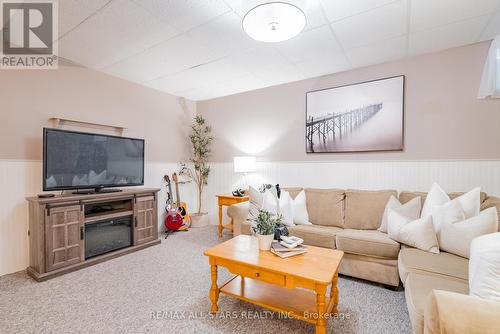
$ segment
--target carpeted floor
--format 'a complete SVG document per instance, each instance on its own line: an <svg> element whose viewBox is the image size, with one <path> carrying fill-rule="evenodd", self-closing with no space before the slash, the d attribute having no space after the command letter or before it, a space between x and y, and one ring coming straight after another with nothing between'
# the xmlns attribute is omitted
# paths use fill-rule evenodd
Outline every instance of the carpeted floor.
<svg viewBox="0 0 500 334"><path fill-rule="evenodd" d="M35 282L23 272L0 277L0 333L314 333L314 326L294 319L278 319L277 315L260 308L224 295L219 298L219 314L214 318L207 313L209 306L208 292L210 283L210 272L207 259L202 254L204 249L219 242L216 235L216 228L212 226L172 235L160 245L103 263L41 283ZM339 280L341 318L328 321L328 333L410 333L410 325L403 292L396 292L365 282L341 276ZM219 282L230 277L227 272L219 270Z"/></svg>

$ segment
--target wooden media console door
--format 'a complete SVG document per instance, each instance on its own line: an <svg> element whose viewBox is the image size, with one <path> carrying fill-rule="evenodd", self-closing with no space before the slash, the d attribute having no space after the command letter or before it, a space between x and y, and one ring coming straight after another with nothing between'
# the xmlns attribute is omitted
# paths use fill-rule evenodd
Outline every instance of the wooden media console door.
<svg viewBox="0 0 500 334"><path fill-rule="evenodd" d="M49 271L81 262L85 260L84 251L84 239L83 235L84 223L84 217L83 206L79 205L71 205L55 208L50 210L46 210L45 224L46 234L46 255L47 271Z"/></svg>
<svg viewBox="0 0 500 334"><path fill-rule="evenodd" d="M156 218L157 217L156 202L155 197L151 196L146 197L141 197L136 199L135 207L135 223L134 244L136 245L145 243L153 240L158 238L158 226Z"/></svg>
<svg viewBox="0 0 500 334"><path fill-rule="evenodd" d="M69 195L64 195L47 198L31 197L27 199L29 203L29 246L30 264L26 272L38 281L42 281L72 271L160 243L158 236L157 195L159 189L137 188L124 190L122 192ZM115 228L117 223L121 224L121 236L125 235L125 242L122 246L112 248L104 253L97 247L92 247L92 240L98 240L105 235L95 232L97 226L105 228ZM99 252L87 254L96 248Z"/></svg>

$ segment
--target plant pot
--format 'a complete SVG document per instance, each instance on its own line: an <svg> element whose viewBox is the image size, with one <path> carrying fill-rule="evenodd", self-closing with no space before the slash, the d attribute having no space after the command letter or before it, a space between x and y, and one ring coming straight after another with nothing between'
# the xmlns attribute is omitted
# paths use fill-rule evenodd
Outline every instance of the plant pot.
<svg viewBox="0 0 500 334"><path fill-rule="evenodd" d="M191 220L191 227L194 228L205 227L209 225L209 217L208 213L203 213L197 214L199 213L192 213L194 214L190 214Z"/></svg>
<svg viewBox="0 0 500 334"><path fill-rule="evenodd" d="M274 234L265 235L261 235L257 233L257 235L259 247L260 250L268 251L271 249L271 245L274 239Z"/></svg>

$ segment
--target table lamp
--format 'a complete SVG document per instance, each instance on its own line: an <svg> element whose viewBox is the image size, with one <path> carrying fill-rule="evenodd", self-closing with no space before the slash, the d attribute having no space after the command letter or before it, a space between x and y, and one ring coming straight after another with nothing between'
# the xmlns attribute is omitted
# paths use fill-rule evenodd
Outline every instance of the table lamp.
<svg viewBox="0 0 500 334"><path fill-rule="evenodd" d="M237 173L243 173L243 187L245 190L249 187L248 186L246 178L247 173L255 172L256 170L256 157L254 156L236 156L238 157L234 157L233 161L234 165L234 172Z"/></svg>

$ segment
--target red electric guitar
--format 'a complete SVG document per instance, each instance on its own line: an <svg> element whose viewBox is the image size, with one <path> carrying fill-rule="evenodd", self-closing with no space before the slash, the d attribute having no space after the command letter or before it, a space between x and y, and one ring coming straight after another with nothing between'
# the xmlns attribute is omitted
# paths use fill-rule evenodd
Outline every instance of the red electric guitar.
<svg viewBox="0 0 500 334"><path fill-rule="evenodd" d="M164 179L166 182L168 189L167 199L166 204L166 209L167 213L164 224L167 231L177 231L182 227L184 222L182 217L179 212L178 208L173 206L172 191L170 179L168 175L164 175Z"/></svg>

